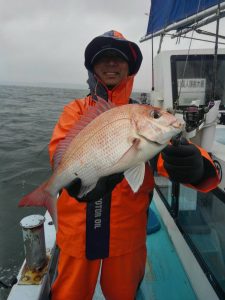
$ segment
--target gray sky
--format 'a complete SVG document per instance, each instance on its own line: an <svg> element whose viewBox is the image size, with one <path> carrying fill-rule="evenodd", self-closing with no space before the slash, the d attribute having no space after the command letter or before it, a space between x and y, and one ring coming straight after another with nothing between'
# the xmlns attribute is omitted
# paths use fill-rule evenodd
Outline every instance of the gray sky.
<svg viewBox="0 0 225 300"><path fill-rule="evenodd" d="M91 39L100 34L112 29L119 31L127 38L139 44L143 54L143 61L142 66L136 78L134 89L145 90L151 89L151 42L149 41L140 44L139 40L145 33L147 28L148 18L144 13L149 12L150 0L115 0L111 1L105 0L0 0L0 82L22 82L38 84L40 83L85 84L87 77L87 72L84 66L84 49ZM189 45L187 40L176 47L176 40L170 41L163 45L165 49L183 48ZM195 43L194 47L199 46Z"/></svg>

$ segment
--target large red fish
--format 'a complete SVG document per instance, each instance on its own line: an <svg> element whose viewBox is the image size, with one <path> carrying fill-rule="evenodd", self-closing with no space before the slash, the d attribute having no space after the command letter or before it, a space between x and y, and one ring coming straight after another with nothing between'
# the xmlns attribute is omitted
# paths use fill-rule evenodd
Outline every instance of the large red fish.
<svg viewBox="0 0 225 300"><path fill-rule="evenodd" d="M126 179L134 192L137 192L143 182L145 170L145 162L152 158L164 148L172 137L180 132L183 128L183 122L179 120L173 115L159 108L138 104L129 104L115 107L110 103L100 99L94 107L92 107L71 130L65 139L58 144L54 158L54 171L50 179L34 191L22 198L18 206L46 206L52 217L55 225L57 228L57 213L56 209L57 195L59 191L70 183L76 178L80 178L82 182L82 186L79 195L80 197L86 194L94 188L99 178L105 176L116 173L123 172Z"/></svg>

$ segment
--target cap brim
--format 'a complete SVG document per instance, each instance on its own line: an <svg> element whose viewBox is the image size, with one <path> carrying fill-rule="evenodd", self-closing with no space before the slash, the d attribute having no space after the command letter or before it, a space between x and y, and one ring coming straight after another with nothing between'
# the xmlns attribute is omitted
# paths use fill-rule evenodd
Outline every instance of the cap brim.
<svg viewBox="0 0 225 300"><path fill-rule="evenodd" d="M119 50L120 49L113 48L109 47L111 48L106 48L99 51L94 55L90 63L91 63L92 66L98 59L99 59L104 56L104 53L110 55L109 52L112 51L114 52L112 53L115 53L120 57L124 59L124 60L128 62L129 60L126 54Z"/></svg>

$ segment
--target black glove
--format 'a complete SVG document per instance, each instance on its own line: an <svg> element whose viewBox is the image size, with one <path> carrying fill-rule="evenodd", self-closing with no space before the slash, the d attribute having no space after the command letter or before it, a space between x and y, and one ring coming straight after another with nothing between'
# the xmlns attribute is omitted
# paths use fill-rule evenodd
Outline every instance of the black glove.
<svg viewBox="0 0 225 300"><path fill-rule="evenodd" d="M122 181L124 177L123 173L119 173L100 178L97 183L95 188L86 195L80 198L78 196L82 183L80 178L75 179L66 187L65 188L70 196L75 198L80 202L89 202L97 200L103 197L107 194L112 192L116 185Z"/></svg>
<svg viewBox="0 0 225 300"><path fill-rule="evenodd" d="M189 143L185 138L181 138L179 145L168 145L162 152L162 157L164 160L164 166L171 180L176 182L190 184L198 184L203 177L204 173L204 163L203 158L199 149L194 145Z"/></svg>

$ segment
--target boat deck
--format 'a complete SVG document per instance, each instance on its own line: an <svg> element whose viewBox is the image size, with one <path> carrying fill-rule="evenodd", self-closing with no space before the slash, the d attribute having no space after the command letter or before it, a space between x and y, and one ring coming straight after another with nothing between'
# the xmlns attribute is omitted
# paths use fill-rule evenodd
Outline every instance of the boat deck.
<svg viewBox="0 0 225 300"><path fill-rule="evenodd" d="M161 224L161 229L147 237L147 255L146 272L137 300L163 300L167 299L174 300L181 300L179 299L192 300L197 299L184 269L174 247L165 227L160 217L154 204L150 205L156 214Z"/></svg>
<svg viewBox="0 0 225 300"><path fill-rule="evenodd" d="M166 300L164 299L177 300L183 299L188 300L193 300L197 299L192 287L174 247L163 223L153 202L151 206L161 224L161 229L152 234L147 236L147 252L146 273L137 296L136 300ZM100 285L98 284L95 291L94 300L103 300L104 298L102 295Z"/></svg>

